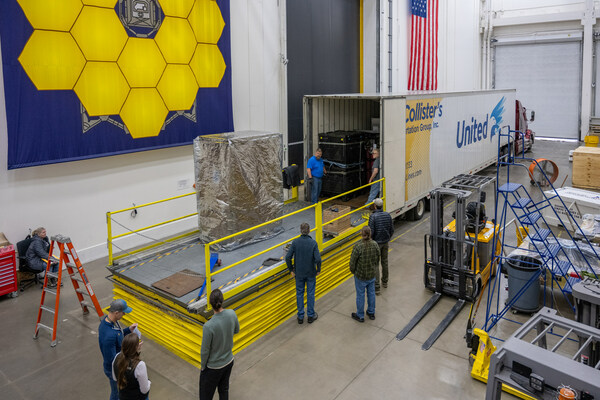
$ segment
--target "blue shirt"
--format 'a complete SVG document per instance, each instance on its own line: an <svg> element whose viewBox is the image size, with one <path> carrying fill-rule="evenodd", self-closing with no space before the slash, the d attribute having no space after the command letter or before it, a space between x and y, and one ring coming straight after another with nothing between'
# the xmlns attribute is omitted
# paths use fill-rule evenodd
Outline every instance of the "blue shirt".
<svg viewBox="0 0 600 400"><path fill-rule="evenodd" d="M323 160L322 158L318 159L314 156L312 156L309 160L307 164L307 169L310 169L312 177L318 178L322 178L324 173L324 165Z"/></svg>
<svg viewBox="0 0 600 400"><path fill-rule="evenodd" d="M117 353L121 351L121 344L124 336L131 332L129 328L122 329L117 321L116 325L106 319L108 317L103 317L100 323L98 331L99 335L99 344L103 357L104 374L112 380L112 363Z"/></svg>
<svg viewBox="0 0 600 400"><path fill-rule="evenodd" d="M308 235L301 235L300 237L294 240L285 258L287 266L290 272L294 272L297 278L315 277L317 273L321 271L321 259L317 243ZM292 265L292 258L294 259L294 263Z"/></svg>

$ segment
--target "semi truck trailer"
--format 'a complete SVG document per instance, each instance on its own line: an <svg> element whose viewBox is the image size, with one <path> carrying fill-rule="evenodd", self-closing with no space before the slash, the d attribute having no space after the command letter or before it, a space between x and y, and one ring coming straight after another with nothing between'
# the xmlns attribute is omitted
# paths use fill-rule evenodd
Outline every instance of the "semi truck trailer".
<svg viewBox="0 0 600 400"><path fill-rule="evenodd" d="M424 214L429 193L434 188L457 175L474 173L496 162L498 154L499 131L507 126L515 127L515 90L491 90L446 93L368 94L349 94L313 95L304 97L304 142L305 164L320 145L320 138L330 136L334 132L345 132L345 140L355 144L360 140L352 140L353 135L362 136L372 144L364 150L368 153L374 145L380 147L380 176L385 178L386 208L393 218L405 213L412 219L420 219ZM328 164L343 170L345 165L354 171L369 160L369 154L360 153L342 165L338 162ZM324 150L323 157L327 169L329 156ZM355 182L355 187L365 185L367 181ZM501 147L507 148L507 143L503 143ZM307 197L310 190L304 190Z"/></svg>

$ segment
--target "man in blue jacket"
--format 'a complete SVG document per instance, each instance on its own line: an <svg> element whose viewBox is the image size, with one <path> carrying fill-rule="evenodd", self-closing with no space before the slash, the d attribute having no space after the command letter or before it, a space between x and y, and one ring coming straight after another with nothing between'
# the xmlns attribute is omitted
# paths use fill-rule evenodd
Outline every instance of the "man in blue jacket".
<svg viewBox="0 0 600 400"><path fill-rule="evenodd" d="M375 288L376 296L381 293L381 285L385 288L387 288L389 275L388 268L388 256L389 242L393 235L394 231L393 221L389 213L383 211L383 201L381 198L377 198L373 201L376 208L370 217L368 224L371 230L371 237L379 245L381 265L381 275L379 270L379 266L377 266Z"/></svg>
<svg viewBox="0 0 600 400"><path fill-rule="evenodd" d="M117 382L112 379L112 363L117 353L121 351L121 344L124 336L132 332L136 329L138 324L136 322L123 330L118 321L127 313L132 311L131 307L128 307L126 302L120 298L112 302L108 309L108 315L101 319L100 325L98 330L99 334L99 344L103 359L104 372L110 381L111 391L110 400L119 400Z"/></svg>
<svg viewBox="0 0 600 400"><path fill-rule="evenodd" d="M301 236L293 241L289 250L286 256L286 263L289 270L296 281L297 318L299 324L303 324L304 314L304 292L306 286L307 298L307 311L308 317L307 321L309 324L313 322L318 318L318 314L314 310L314 306L316 282L316 276L321 272L321 259L319 250L316 241L309 236L310 230L310 226L306 223L302 223L300 227ZM293 257L294 263L291 262Z"/></svg>

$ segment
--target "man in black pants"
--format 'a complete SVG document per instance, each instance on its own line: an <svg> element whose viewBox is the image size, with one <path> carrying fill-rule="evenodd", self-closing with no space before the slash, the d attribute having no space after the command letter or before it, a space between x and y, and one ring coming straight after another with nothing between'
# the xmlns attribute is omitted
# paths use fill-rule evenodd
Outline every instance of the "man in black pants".
<svg viewBox="0 0 600 400"><path fill-rule="evenodd" d="M223 308L224 298L222 292L218 289L214 289L210 295L209 301L214 311L214 315L209 321L204 324L203 329L201 352L201 371L199 385L199 396L200 400L211 400L216 389L218 388L219 400L228 400L229 379L234 362L232 350L233 346L233 336L239 332L239 323L235 311Z"/></svg>
<svg viewBox="0 0 600 400"><path fill-rule="evenodd" d="M392 237L394 232L393 221L389 213L383 211L383 200L380 198L375 198L374 203L376 209L370 217L368 225L371 229L372 235L372 239L379 245L381 264L381 274L378 266L377 269L375 291L376 295L381 295L381 285L385 288L387 288L389 275L388 268L388 256L389 242Z"/></svg>

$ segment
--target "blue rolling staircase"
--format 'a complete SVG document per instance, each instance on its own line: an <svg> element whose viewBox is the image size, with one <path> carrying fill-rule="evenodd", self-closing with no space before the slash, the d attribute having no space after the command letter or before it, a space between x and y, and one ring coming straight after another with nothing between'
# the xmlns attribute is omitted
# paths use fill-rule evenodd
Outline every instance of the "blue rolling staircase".
<svg viewBox="0 0 600 400"><path fill-rule="evenodd" d="M576 310L570 299L573 285L581 279L584 273L597 278L596 272L590 262L590 250L599 261L600 256L583 233L564 202L551 183L545 192L536 181L532 184L532 188L528 191L522 184L510 182L511 169L522 168L528 171L529 164L533 162L539 168L547 182L550 182L544 171L534 159L526 158L524 154L520 155L511 154L515 132L509 126L507 133L499 134L497 173L498 186L497 190L495 219L501 228L502 236L500 240L502 248L493 259L501 267L508 259L508 254L518 247L507 242L505 233L513 218L519 228L527 228L529 243L528 252L541 263L541 267L534 273L526 284L500 309L500 279L496 279L490 283L484 329L487 332L503 317L530 285L537 283L541 276L545 284L549 277L552 291L555 284L573 310ZM546 222L544 214L552 213L563 227L573 226L575 230L581 232L581 241L576 240L566 228L567 237L562 238L562 244ZM554 199L558 199L567 215L557 213L550 202ZM500 184L500 170L506 166L506 183ZM503 137L508 139L508 152L503 155L502 146ZM587 264L586 272L573 268L578 265L581 270L581 260ZM531 196L530 191L541 193L541 196ZM587 258L583 250L587 249ZM579 264L575 264L575 259L579 260ZM570 245L564 246L566 240ZM544 305L546 301L544 289ZM494 240L494 246L498 240ZM497 253L495 248L493 254Z"/></svg>

